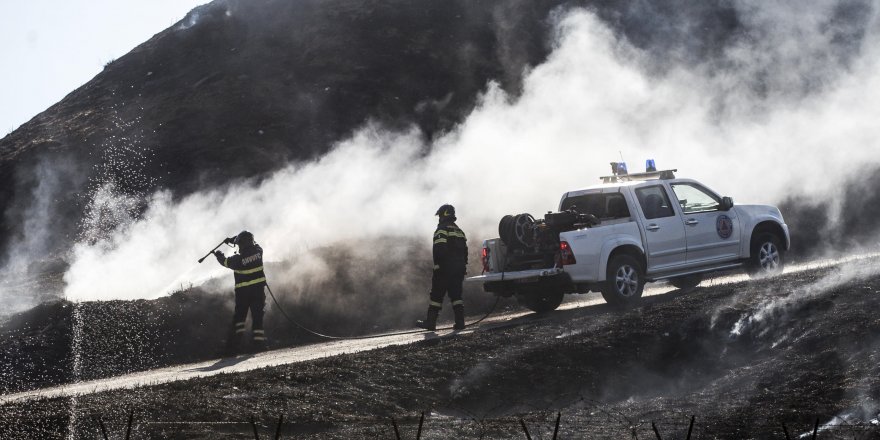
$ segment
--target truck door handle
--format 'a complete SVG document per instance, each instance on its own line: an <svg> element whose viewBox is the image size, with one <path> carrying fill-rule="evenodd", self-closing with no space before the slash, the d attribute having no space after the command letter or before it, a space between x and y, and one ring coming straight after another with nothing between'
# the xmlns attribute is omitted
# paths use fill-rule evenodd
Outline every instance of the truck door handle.
<svg viewBox="0 0 880 440"><path fill-rule="evenodd" d="M650 225L646 226L646 229L650 231L656 231L660 229L660 226L656 224L648 224Z"/></svg>
<svg viewBox="0 0 880 440"><path fill-rule="evenodd" d="M699 223L699 221L695 219L690 219L685 222L686 225L695 225Z"/></svg>

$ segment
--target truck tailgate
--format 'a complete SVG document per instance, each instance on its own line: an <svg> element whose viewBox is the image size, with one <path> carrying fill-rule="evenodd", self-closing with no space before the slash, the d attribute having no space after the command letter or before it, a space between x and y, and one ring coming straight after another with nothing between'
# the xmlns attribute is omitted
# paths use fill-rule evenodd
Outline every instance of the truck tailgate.
<svg viewBox="0 0 880 440"><path fill-rule="evenodd" d="M548 269L536 269L520 271L504 272L496 272L467 278L465 282L481 282L508 281L530 278L549 277L555 276L563 273L563 270L559 268L550 268Z"/></svg>

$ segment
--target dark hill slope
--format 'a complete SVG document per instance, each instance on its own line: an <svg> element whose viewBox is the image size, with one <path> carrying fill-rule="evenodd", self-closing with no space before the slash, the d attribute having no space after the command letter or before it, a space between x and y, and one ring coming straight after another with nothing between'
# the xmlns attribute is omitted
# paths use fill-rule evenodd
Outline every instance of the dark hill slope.
<svg viewBox="0 0 880 440"><path fill-rule="evenodd" d="M554 10L580 5L589 6L635 44L657 53L660 60L672 52L701 60L721 50L737 26L736 16L725 2L708 2L684 8L675 1L648 7L638 1L590 2L569 0L481 2L461 0L271 0L261 1L219 0L193 10L186 18L105 67L102 73L0 141L0 249L17 242L37 228L46 242L27 251L40 254L66 248L64 243L77 236L77 224L98 187L110 183L118 193L141 196L162 187L179 196L232 179L261 176L288 162L315 158L368 119L394 127L417 126L429 137L452 127L468 113L488 81L495 80L515 95L523 70L544 60L552 45L550 18ZM686 35L690 28L703 29L701 39ZM667 50L686 45L687 51Z"/></svg>
<svg viewBox="0 0 880 440"><path fill-rule="evenodd" d="M59 203L51 208L75 219L88 201L90 184L116 182L118 190L131 194L165 187L181 195L228 179L260 176L288 162L315 158L327 150L330 145L370 119L399 128L414 123L428 135L449 128L472 108L479 91L493 78L514 92L522 69L546 56L546 7L516 7L516 16L508 21L504 11L517 5L472 4L464 1L319 1L215 2L192 11L188 17L105 67L102 73L0 141L0 210L4 211L1 237L16 233L32 205L41 167L62 182L50 189ZM49 229L71 234L62 224Z"/></svg>

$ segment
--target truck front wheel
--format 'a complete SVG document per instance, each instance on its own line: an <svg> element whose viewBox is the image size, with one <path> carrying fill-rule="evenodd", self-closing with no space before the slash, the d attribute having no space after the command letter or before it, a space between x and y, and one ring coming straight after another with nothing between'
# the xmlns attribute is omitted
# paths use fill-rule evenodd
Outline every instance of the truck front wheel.
<svg viewBox="0 0 880 440"><path fill-rule="evenodd" d="M774 275L782 272L784 265L784 251L781 245L780 239L774 234L767 232L759 233L752 241L751 246L751 254L747 263L747 273L753 278Z"/></svg>
<svg viewBox="0 0 880 440"><path fill-rule="evenodd" d="M624 307L633 305L637 303L642 294L645 282L644 277L644 271L639 261L631 255L622 254L613 257L609 262L606 275L606 280L602 285L601 292L603 297L607 303L613 306Z"/></svg>

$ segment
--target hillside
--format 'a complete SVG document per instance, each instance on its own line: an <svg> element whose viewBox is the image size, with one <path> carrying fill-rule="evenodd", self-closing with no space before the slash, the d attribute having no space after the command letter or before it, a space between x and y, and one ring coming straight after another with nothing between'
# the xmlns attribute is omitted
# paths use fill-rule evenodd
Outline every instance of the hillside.
<svg viewBox="0 0 880 440"><path fill-rule="evenodd" d="M545 60L553 44L552 17L573 6L589 6L635 45L653 51L661 70L669 57L705 62L722 52L726 41L736 36L738 21L734 10L717 1L683 9L659 5L646 11L639 3L571 0L484 2L424 0L415 1L331 0L265 1L217 0L192 11L184 19L105 66L103 72L0 140L0 246L0 261L11 258L9 245L25 249L33 262L62 257L72 241L97 239L120 221L101 197L108 194L131 197L126 214L136 215L145 208L146 198L157 189L170 190L177 197L235 180L265 176L288 163L317 159L335 143L370 120L394 128L414 126L428 139L453 128L475 106L490 81L516 97L525 71ZM664 23L697 23L703 34L698 41L690 40L685 30Z"/></svg>
<svg viewBox="0 0 880 440"><path fill-rule="evenodd" d="M143 195L162 187L180 195L236 179L263 176L288 162L315 159L341 138L369 120L400 127L416 124L427 136L450 128L473 107L479 91L492 79L515 92L522 70L546 56L546 25L541 24L551 4L533 8L455 1L271 1L258 3L220 0L196 9L177 24L161 32L126 55L107 64L103 72L0 141L0 212L0 249L24 231L21 225L31 217L38 197L51 197L50 205L41 207L50 218L45 229L48 250L65 249L65 243L76 237L84 210L99 187L112 182L122 194Z"/></svg>

